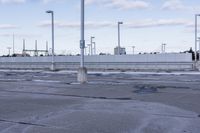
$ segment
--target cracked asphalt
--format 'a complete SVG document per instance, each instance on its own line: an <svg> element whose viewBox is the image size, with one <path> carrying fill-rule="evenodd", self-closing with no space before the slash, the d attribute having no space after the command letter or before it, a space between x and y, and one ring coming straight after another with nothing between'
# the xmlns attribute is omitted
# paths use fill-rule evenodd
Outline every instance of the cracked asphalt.
<svg viewBox="0 0 200 133"><path fill-rule="evenodd" d="M200 129L200 73L196 72L175 72L167 73L145 72L141 73L137 72L90 72L88 76L88 83L83 85L76 82L76 73L64 71L59 72L37 71L10 71L2 70L0 73L0 133L199 133Z"/></svg>

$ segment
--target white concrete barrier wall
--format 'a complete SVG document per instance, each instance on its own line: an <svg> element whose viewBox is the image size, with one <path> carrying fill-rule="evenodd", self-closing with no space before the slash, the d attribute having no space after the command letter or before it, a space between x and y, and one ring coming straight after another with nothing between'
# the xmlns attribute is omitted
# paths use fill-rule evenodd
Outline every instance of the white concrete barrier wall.
<svg viewBox="0 0 200 133"><path fill-rule="evenodd" d="M150 62L191 62L192 60L192 55L188 53L184 54L177 54L171 53L173 54L153 54L135 55L119 55L121 56L115 55L106 55L98 56L100 55L94 56L85 56L85 62L147 62L145 63ZM0 58L0 62L39 62L51 62L51 58L50 56L48 57L2 57ZM80 56L56 56L55 59L56 62L76 62L76 63L80 62Z"/></svg>
<svg viewBox="0 0 200 133"><path fill-rule="evenodd" d="M133 55L106 55L98 56L100 55L92 56L85 56L85 63L88 68L93 69L138 69L136 70L143 69L161 69L186 70L193 69L192 54L187 53L181 54L175 53L171 53L169 54L155 54ZM25 69L44 69L44 68L48 69L51 63L51 57L1 57L0 60L0 68ZM56 56L55 58L56 66L57 68L62 69L71 69L75 68L75 69L79 67L80 57L81 56Z"/></svg>

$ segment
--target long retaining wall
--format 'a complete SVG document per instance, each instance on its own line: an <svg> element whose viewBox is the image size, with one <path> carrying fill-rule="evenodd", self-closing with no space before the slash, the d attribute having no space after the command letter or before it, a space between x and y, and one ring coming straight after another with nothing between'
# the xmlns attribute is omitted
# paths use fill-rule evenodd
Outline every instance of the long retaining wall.
<svg viewBox="0 0 200 133"><path fill-rule="evenodd" d="M192 60L192 55L188 53L184 54L173 53L169 54L155 54L133 55L105 55L85 56L85 64L88 69L102 69L109 70L107 69L114 70L118 69L123 70L193 70L194 66L194 64ZM51 57L1 57L0 60L0 69L49 69L51 65ZM76 69L79 67L80 63L80 56L56 56L55 59L56 69L62 69L60 70L69 69Z"/></svg>

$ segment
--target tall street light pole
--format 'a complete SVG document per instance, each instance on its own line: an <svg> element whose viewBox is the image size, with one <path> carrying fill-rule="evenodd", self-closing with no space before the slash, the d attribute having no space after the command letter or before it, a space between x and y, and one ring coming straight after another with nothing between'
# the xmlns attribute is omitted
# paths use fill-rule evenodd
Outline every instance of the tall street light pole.
<svg viewBox="0 0 200 133"><path fill-rule="evenodd" d="M81 0L81 37L80 44L81 54L80 69L79 67L77 78L78 82L82 83L86 83L87 81L87 70L84 66L84 56L85 40L85 36L84 38L85 30L84 32L85 28L85 12L84 14L85 10L85 0Z"/></svg>
<svg viewBox="0 0 200 133"><path fill-rule="evenodd" d="M198 50L197 54L198 53L197 57L199 57L198 60L200 61L200 37L198 37L198 39L199 45L197 49L198 49L197 52Z"/></svg>
<svg viewBox="0 0 200 133"><path fill-rule="evenodd" d="M166 44L164 42L161 46L161 49L162 53L165 53L166 48Z"/></svg>
<svg viewBox="0 0 200 133"><path fill-rule="evenodd" d="M13 32L13 56L15 53L15 34Z"/></svg>
<svg viewBox="0 0 200 133"><path fill-rule="evenodd" d="M199 50L198 48L200 54L200 37L198 37L199 45Z"/></svg>
<svg viewBox="0 0 200 133"><path fill-rule="evenodd" d="M8 55L10 58L10 53L11 47L7 47L8 51Z"/></svg>
<svg viewBox="0 0 200 133"><path fill-rule="evenodd" d="M135 53L135 46L132 46L133 50L133 56Z"/></svg>
<svg viewBox="0 0 200 133"><path fill-rule="evenodd" d="M93 39L96 38L92 36L91 39L91 55L93 55Z"/></svg>
<svg viewBox="0 0 200 133"><path fill-rule="evenodd" d="M122 22L118 22L118 55L120 55L120 25L124 23Z"/></svg>
<svg viewBox="0 0 200 133"><path fill-rule="evenodd" d="M26 48L26 41L27 40L23 39L23 51L22 53L25 57L26 54L26 50L25 52Z"/></svg>
<svg viewBox="0 0 200 133"><path fill-rule="evenodd" d="M55 70L55 66L54 53L54 12L50 10L49 10L45 12L51 14L52 20L52 59L51 70L54 71Z"/></svg>
<svg viewBox="0 0 200 133"><path fill-rule="evenodd" d="M81 61L80 65L81 63L80 67L83 68L84 66L84 55L85 41L84 37L86 36L84 34L85 30L84 32L85 28L85 25L84 20L85 22L84 10L85 12L84 7L85 9L84 4L84 0L81 0L81 38L80 42L81 56Z"/></svg>
<svg viewBox="0 0 200 133"><path fill-rule="evenodd" d="M90 55L91 51L91 44L87 44L88 46L88 55Z"/></svg>
<svg viewBox="0 0 200 133"><path fill-rule="evenodd" d="M164 42L163 47L163 53L166 53L166 44Z"/></svg>
<svg viewBox="0 0 200 133"><path fill-rule="evenodd" d="M84 50L86 50L84 52L86 56L87 54L87 48L86 45Z"/></svg>
<svg viewBox="0 0 200 133"><path fill-rule="evenodd" d="M94 46L94 55L96 55L96 42L93 42Z"/></svg>
<svg viewBox="0 0 200 133"><path fill-rule="evenodd" d="M195 63L197 60L197 37L198 27L197 29L198 25L197 22L198 24L198 16L200 16L200 14L195 14Z"/></svg>

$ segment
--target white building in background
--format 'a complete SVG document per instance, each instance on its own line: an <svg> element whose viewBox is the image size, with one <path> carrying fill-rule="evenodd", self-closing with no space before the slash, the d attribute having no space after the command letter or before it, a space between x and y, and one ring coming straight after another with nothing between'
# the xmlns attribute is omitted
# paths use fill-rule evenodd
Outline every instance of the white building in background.
<svg viewBox="0 0 200 133"><path fill-rule="evenodd" d="M120 47L119 50L120 55L126 55L126 49L122 47ZM118 47L115 47L114 50L114 55L118 55Z"/></svg>

